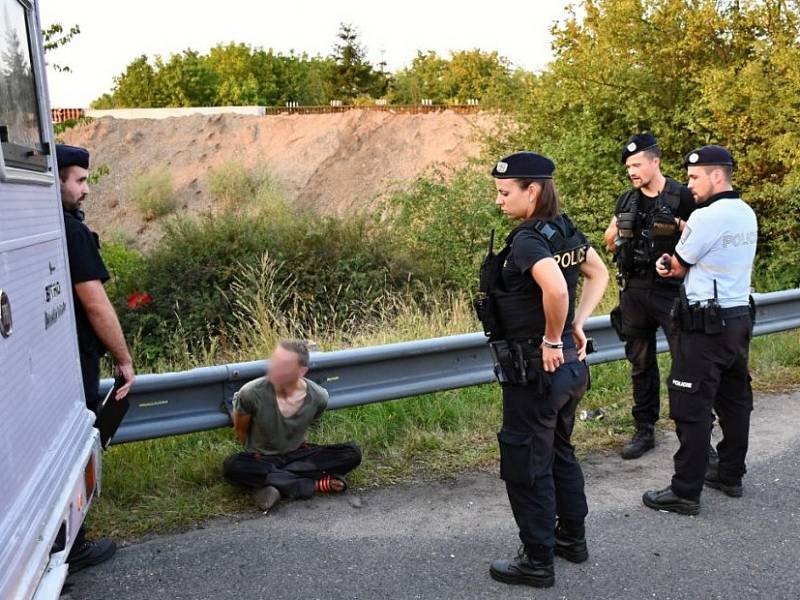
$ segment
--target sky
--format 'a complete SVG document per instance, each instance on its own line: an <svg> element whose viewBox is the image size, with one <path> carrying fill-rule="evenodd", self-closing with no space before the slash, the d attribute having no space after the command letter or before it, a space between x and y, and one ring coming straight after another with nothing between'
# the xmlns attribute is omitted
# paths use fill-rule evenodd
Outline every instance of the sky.
<svg viewBox="0 0 800 600"><path fill-rule="evenodd" d="M550 59L550 26L565 17L567 1L505 0L501 2L469 2L449 0L410 0L389 4L374 1L350 0L295 2L272 2L252 0L227 0L223 2L176 0L138 0L134 2L115 2L107 0L40 0L42 28L59 21L65 28L77 23L82 31L72 42L48 55L49 60L72 68L70 75L48 70L51 106L63 108L88 107L89 103L112 88L114 77L123 71L128 63L141 54L168 56L188 48L205 52L219 43L241 42L286 53L293 49L313 55L330 53L341 21L355 25L371 62L385 61L391 72L409 64L418 50L434 50L446 56L449 51L479 48L486 51L496 50L516 66L531 70L541 70Z"/></svg>

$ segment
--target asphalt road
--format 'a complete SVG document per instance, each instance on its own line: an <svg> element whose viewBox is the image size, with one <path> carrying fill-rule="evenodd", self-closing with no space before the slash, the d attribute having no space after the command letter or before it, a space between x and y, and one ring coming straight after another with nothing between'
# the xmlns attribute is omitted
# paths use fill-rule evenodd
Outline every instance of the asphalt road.
<svg viewBox="0 0 800 600"><path fill-rule="evenodd" d="M513 556L519 544L502 483L492 474L463 475L453 482L375 490L359 496L322 498L279 505L269 516L247 515L236 521L218 521L181 535L159 537L122 548L111 562L71 576L65 598L72 600L95 599L363 599L537 598L550 599L800 599L800 392L759 398L754 416L744 499L731 499L712 489L703 494L701 515L688 517L656 512L641 506L642 491L667 484L671 471L671 456L676 446L673 433L664 433L657 449L638 461L623 461L615 455L594 455L584 461L590 506L587 526L591 560L578 566L556 558L556 587L546 590L507 586L490 580L487 567L493 559Z"/></svg>

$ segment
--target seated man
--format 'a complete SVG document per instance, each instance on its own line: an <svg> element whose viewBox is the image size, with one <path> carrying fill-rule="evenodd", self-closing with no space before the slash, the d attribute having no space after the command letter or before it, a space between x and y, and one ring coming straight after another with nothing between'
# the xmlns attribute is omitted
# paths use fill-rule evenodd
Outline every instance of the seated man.
<svg viewBox="0 0 800 600"><path fill-rule="evenodd" d="M271 357L267 375L245 384L233 398L233 422L236 434L246 449L224 460L223 474L228 483L254 489L256 504L266 512L282 498L309 498L315 493L339 493L345 491L347 484L341 476L356 468L361 463L361 451L353 442L325 446L306 443L305 435L309 427L327 408L328 394L325 389L304 377L308 370L309 352L305 342L285 340L280 342Z"/></svg>

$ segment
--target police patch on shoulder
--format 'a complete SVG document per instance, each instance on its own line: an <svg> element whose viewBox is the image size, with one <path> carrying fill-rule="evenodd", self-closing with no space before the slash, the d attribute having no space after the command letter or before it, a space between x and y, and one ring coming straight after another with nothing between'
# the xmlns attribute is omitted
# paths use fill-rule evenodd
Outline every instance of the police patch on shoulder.
<svg viewBox="0 0 800 600"><path fill-rule="evenodd" d="M508 164L506 162L500 161L499 161L496 166L496 170L497 172L502 174L507 172L508 168Z"/></svg>

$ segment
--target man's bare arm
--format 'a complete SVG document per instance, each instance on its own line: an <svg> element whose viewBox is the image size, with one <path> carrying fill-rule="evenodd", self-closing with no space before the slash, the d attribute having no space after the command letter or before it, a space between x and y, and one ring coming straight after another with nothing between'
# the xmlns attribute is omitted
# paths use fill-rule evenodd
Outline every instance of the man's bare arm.
<svg viewBox="0 0 800 600"><path fill-rule="evenodd" d="M250 429L252 417L248 414L235 411L233 413L233 426L237 437L243 445L246 443L247 437Z"/></svg>
<svg viewBox="0 0 800 600"><path fill-rule="evenodd" d="M95 280L74 284L75 291L93 330L105 347L111 354L118 367L118 372L124 378L125 383L120 389L117 395L118 400L126 396L135 378L132 361L117 315L106 293L101 281Z"/></svg>
<svg viewBox="0 0 800 600"><path fill-rule="evenodd" d="M616 216L613 216L607 228L604 233L604 239L606 246L609 251L613 251L616 239L618 234L617 221Z"/></svg>

